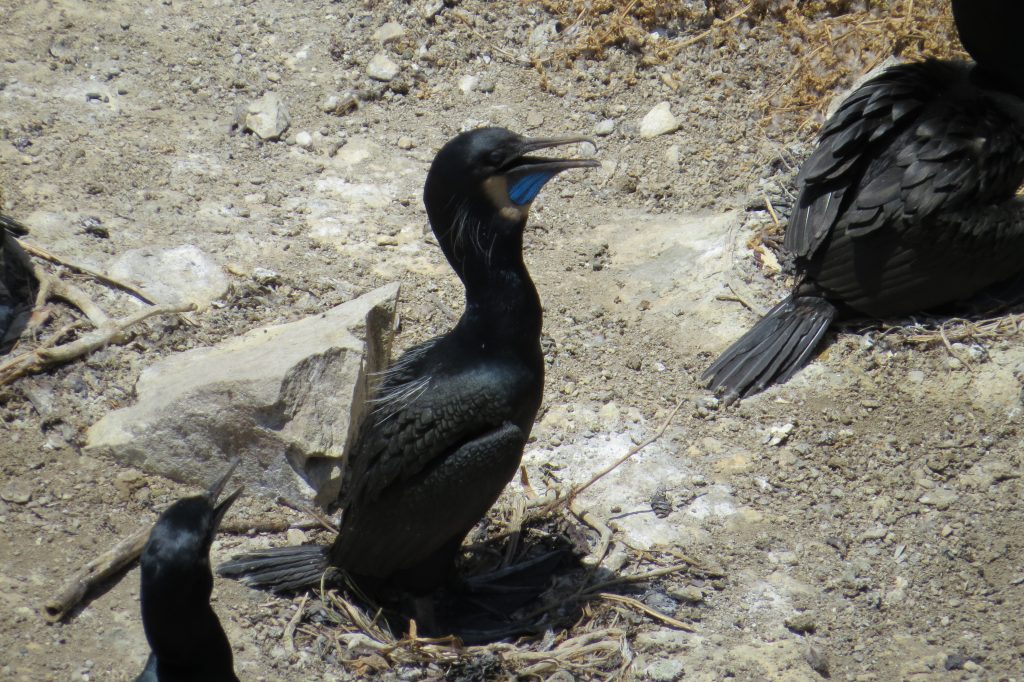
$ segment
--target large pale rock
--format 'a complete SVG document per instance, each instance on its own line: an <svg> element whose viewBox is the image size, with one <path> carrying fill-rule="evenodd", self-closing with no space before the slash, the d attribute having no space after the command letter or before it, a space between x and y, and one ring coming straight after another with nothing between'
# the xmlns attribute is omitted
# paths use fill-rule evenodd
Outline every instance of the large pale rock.
<svg viewBox="0 0 1024 682"><path fill-rule="evenodd" d="M134 249L127 251L110 265L109 274L116 279L138 286L151 298L160 304L194 303L202 308L227 293L229 281L225 272L211 257L194 245L184 245L169 249Z"/></svg>
<svg viewBox="0 0 1024 682"><path fill-rule="evenodd" d="M224 470L224 461L240 457L242 462L233 480L245 483L250 491L271 495L306 496L315 493L321 503L333 499L339 489L342 457L365 413L369 377L385 367L390 351L399 285L393 283L316 316L291 323L258 329L210 348L195 349L163 360L144 370L136 386L137 404L109 414L88 430L86 452L109 456L129 465L178 480L204 484Z"/></svg>

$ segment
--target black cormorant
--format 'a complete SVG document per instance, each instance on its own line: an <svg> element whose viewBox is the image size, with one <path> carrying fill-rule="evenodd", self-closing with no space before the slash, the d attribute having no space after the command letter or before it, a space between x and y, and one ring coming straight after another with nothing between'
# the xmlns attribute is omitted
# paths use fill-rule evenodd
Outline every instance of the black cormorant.
<svg viewBox="0 0 1024 682"><path fill-rule="evenodd" d="M792 292L724 353L704 372L710 386L731 401L788 380L809 361L823 335L836 317L891 317L909 314L965 299L1024 270L1024 204L1014 197L1024 178L1024 51L1019 33L1024 23L1024 3L995 0L953 0L953 11L961 41L976 63L931 60L892 67L858 88L824 126L817 149L801 168L797 179L799 194L783 243L792 256L800 280Z"/></svg>
<svg viewBox="0 0 1024 682"><path fill-rule="evenodd" d="M484 128L460 134L445 145L434 158L425 183L424 201L432 228L447 260L465 285L466 309L452 331L407 350L385 373L374 397L375 407L362 424L348 458L346 485L338 503L344 510L339 532L332 546L284 547L242 556L218 567L222 575L241 578L250 585L282 591L317 585L328 565L342 569L365 591L387 587L421 597L437 589L449 573L464 537L489 509L516 472L543 395L544 365L540 343L542 312L539 297L523 261L523 234L531 203L547 181L564 170L598 166L593 159L549 159L532 155L542 149L587 140L583 138L528 139L501 128Z"/></svg>
<svg viewBox="0 0 1024 682"><path fill-rule="evenodd" d="M239 682L234 672L231 646L210 603L213 581L209 558L210 547L224 514L241 492L241 487L218 504L217 500L236 466L237 461L205 494L180 500L163 512L154 526L141 556L141 608L143 624L151 652L145 668L135 682Z"/></svg>
<svg viewBox="0 0 1024 682"><path fill-rule="evenodd" d="M27 235L27 228L19 222L8 216L0 214L0 353L6 352L6 348L14 339L4 340L20 310L25 306L30 304L26 295L26 287L31 281L31 275L25 271L24 263L14 252L15 246L12 242L12 238Z"/></svg>

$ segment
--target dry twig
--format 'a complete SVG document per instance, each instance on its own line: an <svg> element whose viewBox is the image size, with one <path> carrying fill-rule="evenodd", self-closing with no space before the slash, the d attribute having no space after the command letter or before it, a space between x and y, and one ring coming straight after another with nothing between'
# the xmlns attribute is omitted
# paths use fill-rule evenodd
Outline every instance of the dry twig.
<svg viewBox="0 0 1024 682"><path fill-rule="evenodd" d="M714 22L712 27L684 41L678 45L679 49L684 49L700 42L708 37L719 27L725 24L728 24L746 14L752 7L754 3L748 3L739 10L723 20Z"/></svg>
<svg viewBox="0 0 1024 682"><path fill-rule="evenodd" d="M732 293L732 295L720 295L716 296L716 300L731 301L739 302L750 311L758 315L763 317L766 311L763 307L756 303L748 296L743 292L747 289L741 286L735 279L731 278L726 282L726 285Z"/></svg>
<svg viewBox="0 0 1024 682"><path fill-rule="evenodd" d="M317 510L283 496L278 496L278 503L304 514L316 520L323 528L336 534L340 531L338 527L329 517Z"/></svg>
<svg viewBox="0 0 1024 682"><path fill-rule="evenodd" d="M695 629L685 623L652 608L633 598L627 596L609 593L602 593L598 596L605 600L626 605L643 612L675 628L688 632L695 632Z"/></svg>
<svg viewBox="0 0 1024 682"><path fill-rule="evenodd" d="M658 440L665 432L686 400L680 399L656 433L632 448L623 456L593 476L590 480L579 486L574 486L566 498L571 500L602 478L616 469L644 449Z"/></svg>
<svg viewBox="0 0 1024 682"><path fill-rule="evenodd" d="M90 590L119 571L140 556L150 533L151 525L146 526L120 541L112 548L87 564L66 582L64 586L57 595L45 603L43 610L46 617L52 623L60 620L78 604Z"/></svg>
<svg viewBox="0 0 1024 682"><path fill-rule="evenodd" d="M14 240L28 253L58 265L66 267L72 270L89 276L104 284L121 290L149 305L156 305L156 302L151 299L139 289L129 284L86 266L79 264L52 253L41 247L33 245L19 239Z"/></svg>
<svg viewBox="0 0 1024 682"><path fill-rule="evenodd" d="M52 347L45 345L14 357L0 364L0 386L8 384L23 376L41 371L49 367L82 357L100 348L113 344L124 343L126 332L133 326L153 316L186 312L194 309L193 304L178 304L176 305L160 305L141 310L117 320L111 320L94 330L73 341Z"/></svg>
<svg viewBox="0 0 1024 682"><path fill-rule="evenodd" d="M306 605L308 598L308 594L304 594L301 601L292 617L289 621L285 628L283 636L284 644L285 649L291 653L296 653L296 648L294 639L296 629L304 614Z"/></svg>

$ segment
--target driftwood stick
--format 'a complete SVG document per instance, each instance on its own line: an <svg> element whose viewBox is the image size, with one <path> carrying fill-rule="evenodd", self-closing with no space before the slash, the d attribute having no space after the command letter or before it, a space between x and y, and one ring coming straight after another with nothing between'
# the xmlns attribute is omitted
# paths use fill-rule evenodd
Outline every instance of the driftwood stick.
<svg viewBox="0 0 1024 682"><path fill-rule="evenodd" d="M320 528L322 524L318 521L293 521L286 519L269 519L256 522L236 521L229 521L222 523L218 530L221 534L236 535L243 535L251 533L278 533L285 532L290 529L309 530Z"/></svg>
<svg viewBox="0 0 1024 682"><path fill-rule="evenodd" d="M88 267L74 262L52 253L41 247L30 244L22 240L16 240L22 248L28 253L48 261L68 268L93 278L102 283L125 292L145 303L151 305L157 304L137 288L131 285Z"/></svg>
<svg viewBox="0 0 1024 682"><path fill-rule="evenodd" d="M81 357L107 345L124 342L124 334L129 328L150 317L158 315L183 312L194 309L192 304L179 304L177 305L161 305L144 309L120 319L110 321L102 327L92 331L75 340L62 345L51 347L44 346L17 356L0 364L0 386L10 383L22 376L40 371L48 367L66 362Z"/></svg>
<svg viewBox="0 0 1024 682"><path fill-rule="evenodd" d="M94 327L100 328L107 324L110 320L109 316L86 294L78 287L65 281L55 278L50 285L50 296L62 299L80 310L89 320Z"/></svg>
<svg viewBox="0 0 1024 682"><path fill-rule="evenodd" d="M48 621L55 622L60 620L79 603L92 588L117 573L130 563L139 557L150 534L151 525L147 524L144 528L123 539L112 548L87 564L77 573L69 579L55 597L44 604L43 611Z"/></svg>

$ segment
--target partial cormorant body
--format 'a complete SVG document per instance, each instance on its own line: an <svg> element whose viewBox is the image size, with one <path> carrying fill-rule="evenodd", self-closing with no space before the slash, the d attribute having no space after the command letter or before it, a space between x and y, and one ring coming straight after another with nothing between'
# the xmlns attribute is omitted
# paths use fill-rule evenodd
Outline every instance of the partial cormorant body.
<svg viewBox="0 0 1024 682"><path fill-rule="evenodd" d="M213 585L213 576L209 560L210 547L224 514L241 492L241 487L218 504L217 500L234 469L234 465L203 495L179 500L162 513L152 530L141 557L141 609L144 628L151 650L146 666L135 682L239 682L234 672L231 646L210 603Z"/></svg>
<svg viewBox="0 0 1024 682"><path fill-rule="evenodd" d="M14 339L7 339L8 331L14 336L17 332L11 329L20 311L31 304L27 295L30 282L32 281L30 273L26 272L24 264L14 251L17 247L13 242L13 237L20 237L28 233L24 225L10 217L0 214L0 353L6 352L8 345L13 345Z"/></svg>
<svg viewBox="0 0 1024 682"><path fill-rule="evenodd" d="M730 401L760 392L772 384L786 382L810 360L823 335L836 318L901 316L965 299L1024 270L1024 204L1014 196L1024 180L1024 56L1018 33L1024 22L1024 3L995 0L953 0L953 10L962 43L977 62L973 64L932 60L892 67L856 90L825 125L817 148L798 173L798 197L783 243L793 257L799 280L793 292L728 349L704 372L710 386Z"/></svg>
<svg viewBox="0 0 1024 682"><path fill-rule="evenodd" d="M514 475L541 402L545 369L540 344L542 312L539 296L523 262L523 233L531 203L545 183L561 171L599 165L591 159L547 159L531 155L538 150L584 140L580 138L528 139L496 127L464 132L447 143L435 157L426 180L424 199L430 223L445 256L465 286L465 311L453 330L406 351L387 371L375 393L374 408L364 421L349 456L346 484L338 505L345 510L334 545L277 548L237 558L217 568L222 575L241 578L250 585L282 591L318 585L324 570L332 565L346 572L365 591L391 588L417 596L427 595L445 582L465 535L485 514Z"/></svg>

